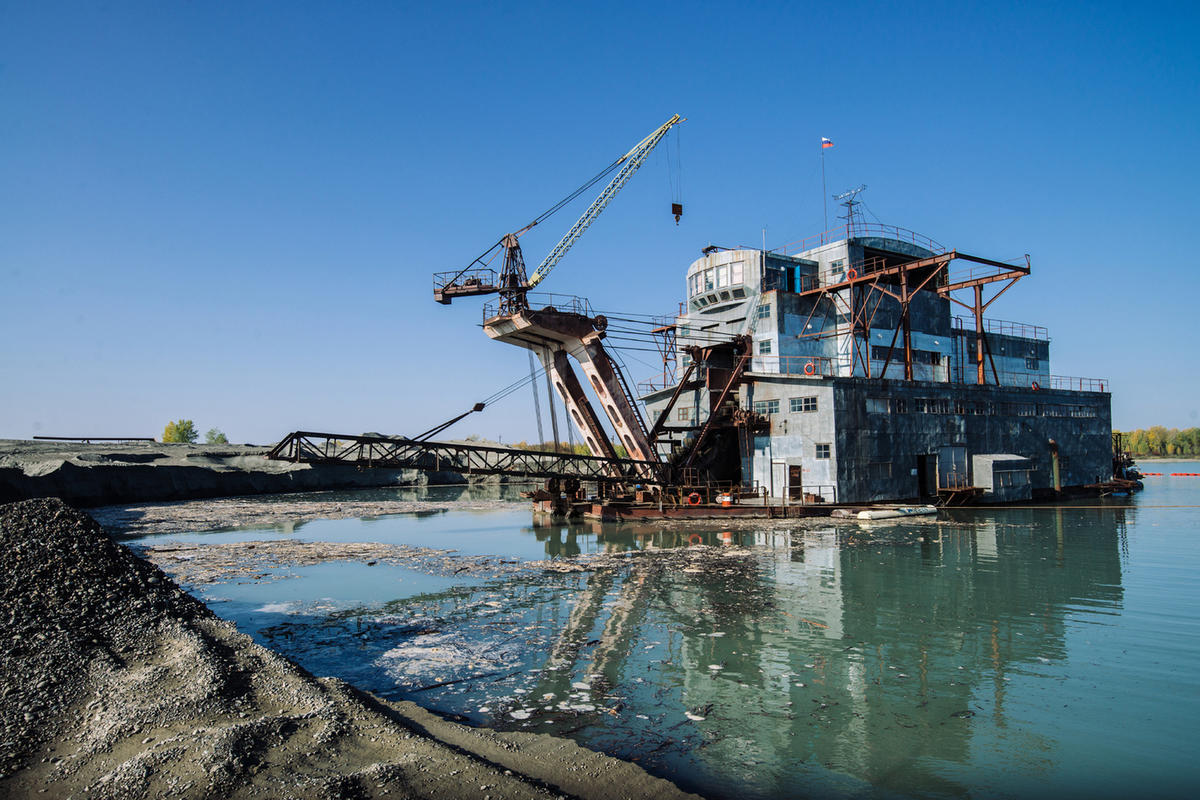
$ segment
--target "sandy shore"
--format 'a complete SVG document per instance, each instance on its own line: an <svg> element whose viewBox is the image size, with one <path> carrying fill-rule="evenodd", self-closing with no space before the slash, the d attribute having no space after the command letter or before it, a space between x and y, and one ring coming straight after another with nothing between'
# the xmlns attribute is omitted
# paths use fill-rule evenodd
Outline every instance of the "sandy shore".
<svg viewBox="0 0 1200 800"><path fill-rule="evenodd" d="M165 573L110 539L93 519L55 500L34 500L0 506L0 723L0 797L209 798L213 797L616 798L694 798L635 766L545 735L491 732L448 723L410 703L388 703L331 678L318 678L250 640L179 588Z"/></svg>

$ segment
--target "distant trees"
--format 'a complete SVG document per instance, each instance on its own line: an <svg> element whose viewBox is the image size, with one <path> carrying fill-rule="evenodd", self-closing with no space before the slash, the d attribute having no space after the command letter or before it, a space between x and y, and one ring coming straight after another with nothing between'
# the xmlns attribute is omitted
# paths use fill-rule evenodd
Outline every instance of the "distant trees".
<svg viewBox="0 0 1200 800"><path fill-rule="evenodd" d="M1162 426L1154 426L1147 429L1138 429L1123 433L1125 447L1133 456L1200 456L1200 427L1184 429L1169 429Z"/></svg>
<svg viewBox="0 0 1200 800"><path fill-rule="evenodd" d="M162 441L166 443L195 443L199 437L192 420L179 419L181 420L169 422L165 428L162 437Z"/></svg>
<svg viewBox="0 0 1200 800"><path fill-rule="evenodd" d="M215 427L208 430L205 435L205 443L210 444L228 444L228 439L224 433Z"/></svg>

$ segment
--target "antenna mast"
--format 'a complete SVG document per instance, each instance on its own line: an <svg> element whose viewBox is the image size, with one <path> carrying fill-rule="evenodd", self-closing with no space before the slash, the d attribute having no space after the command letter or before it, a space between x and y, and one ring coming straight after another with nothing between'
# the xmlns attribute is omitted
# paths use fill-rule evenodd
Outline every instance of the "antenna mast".
<svg viewBox="0 0 1200 800"><path fill-rule="evenodd" d="M864 184L835 196L833 198L847 209L846 214L838 218L846 219L847 235L849 239L853 234L853 227L855 215L855 207L861 203L856 199L859 194L866 190L867 186Z"/></svg>

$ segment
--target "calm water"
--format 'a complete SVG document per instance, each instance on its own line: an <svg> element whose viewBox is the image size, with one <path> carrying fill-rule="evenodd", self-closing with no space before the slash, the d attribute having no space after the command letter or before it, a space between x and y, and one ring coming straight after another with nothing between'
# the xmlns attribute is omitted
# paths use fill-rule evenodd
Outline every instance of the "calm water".
<svg viewBox="0 0 1200 800"><path fill-rule="evenodd" d="M701 571L662 571L652 559L634 559L625 571L485 580L435 577L400 568L337 563L292 570L294 580L205 586L199 591L216 611L318 674L334 674L385 697L409 699L476 724L560 734L639 764L712 798L823 797L1194 796L1200 787L1196 742L1200 727L1200 478L1151 478L1138 496L1055 507L955 510L923 523L767 523L728 531L712 527L534 526L524 504L493 512L314 522L289 528L156 538L197 540L289 536L307 540L378 541L436 546L521 559L570 558L595 551L684 546L695 533L707 544L751 545L752 556ZM1161 471L1200 471L1200 465L1175 462Z"/></svg>

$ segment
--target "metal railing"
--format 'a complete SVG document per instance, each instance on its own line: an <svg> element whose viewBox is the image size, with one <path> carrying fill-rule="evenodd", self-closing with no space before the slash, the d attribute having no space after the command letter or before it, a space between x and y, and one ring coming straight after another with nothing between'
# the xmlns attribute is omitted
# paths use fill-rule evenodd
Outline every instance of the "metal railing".
<svg viewBox="0 0 1200 800"><path fill-rule="evenodd" d="M540 310L546 308L552 308L558 312L573 313L589 317L595 316L593 310L587 298L572 295L549 293L530 292L525 296L531 310ZM485 304L483 310L483 320L487 320L500 315L500 303L492 301Z"/></svg>
<svg viewBox="0 0 1200 800"><path fill-rule="evenodd" d="M486 268L478 268L469 270L433 273L433 287L435 291L446 289L450 287L461 288L482 288L495 287L497 283L497 273L494 269Z"/></svg>
<svg viewBox="0 0 1200 800"><path fill-rule="evenodd" d="M638 398L648 394L670 388L676 385L674 381L667 380L657 379L659 380L651 379L640 381L635 385L638 393Z"/></svg>
<svg viewBox="0 0 1200 800"><path fill-rule="evenodd" d="M1105 378L1092 378L1056 375L1041 375L1030 373L999 372L999 386L1026 387L1041 390L1061 390L1076 391L1105 392L1110 390L1110 382ZM984 374L989 383L996 379L988 368Z"/></svg>
<svg viewBox="0 0 1200 800"><path fill-rule="evenodd" d="M966 474L953 471L939 475L938 480L938 489L959 490L973 488L971 482Z"/></svg>
<svg viewBox="0 0 1200 800"><path fill-rule="evenodd" d="M984 318L983 323L985 333L994 333L1000 335L1045 341L1049 341L1048 329L1042 326L991 318ZM955 315L952 321L956 332L960 330L966 333L974 333L974 321L961 315Z"/></svg>
<svg viewBox="0 0 1200 800"><path fill-rule="evenodd" d="M746 372L792 374L800 374L813 377L822 376L830 377L837 375L835 360L827 357L810 356L772 355L767 354L752 356Z"/></svg>
<svg viewBox="0 0 1200 800"><path fill-rule="evenodd" d="M788 486L788 502L797 501L803 505L810 504L837 503L837 485L802 485L800 486Z"/></svg>
<svg viewBox="0 0 1200 800"><path fill-rule="evenodd" d="M843 225L813 236L787 244L772 251L788 255L798 254L831 243L851 238L858 238L875 236L913 244L935 253L945 252L945 248L939 243L927 236L902 227L875 223L856 223L850 227Z"/></svg>

